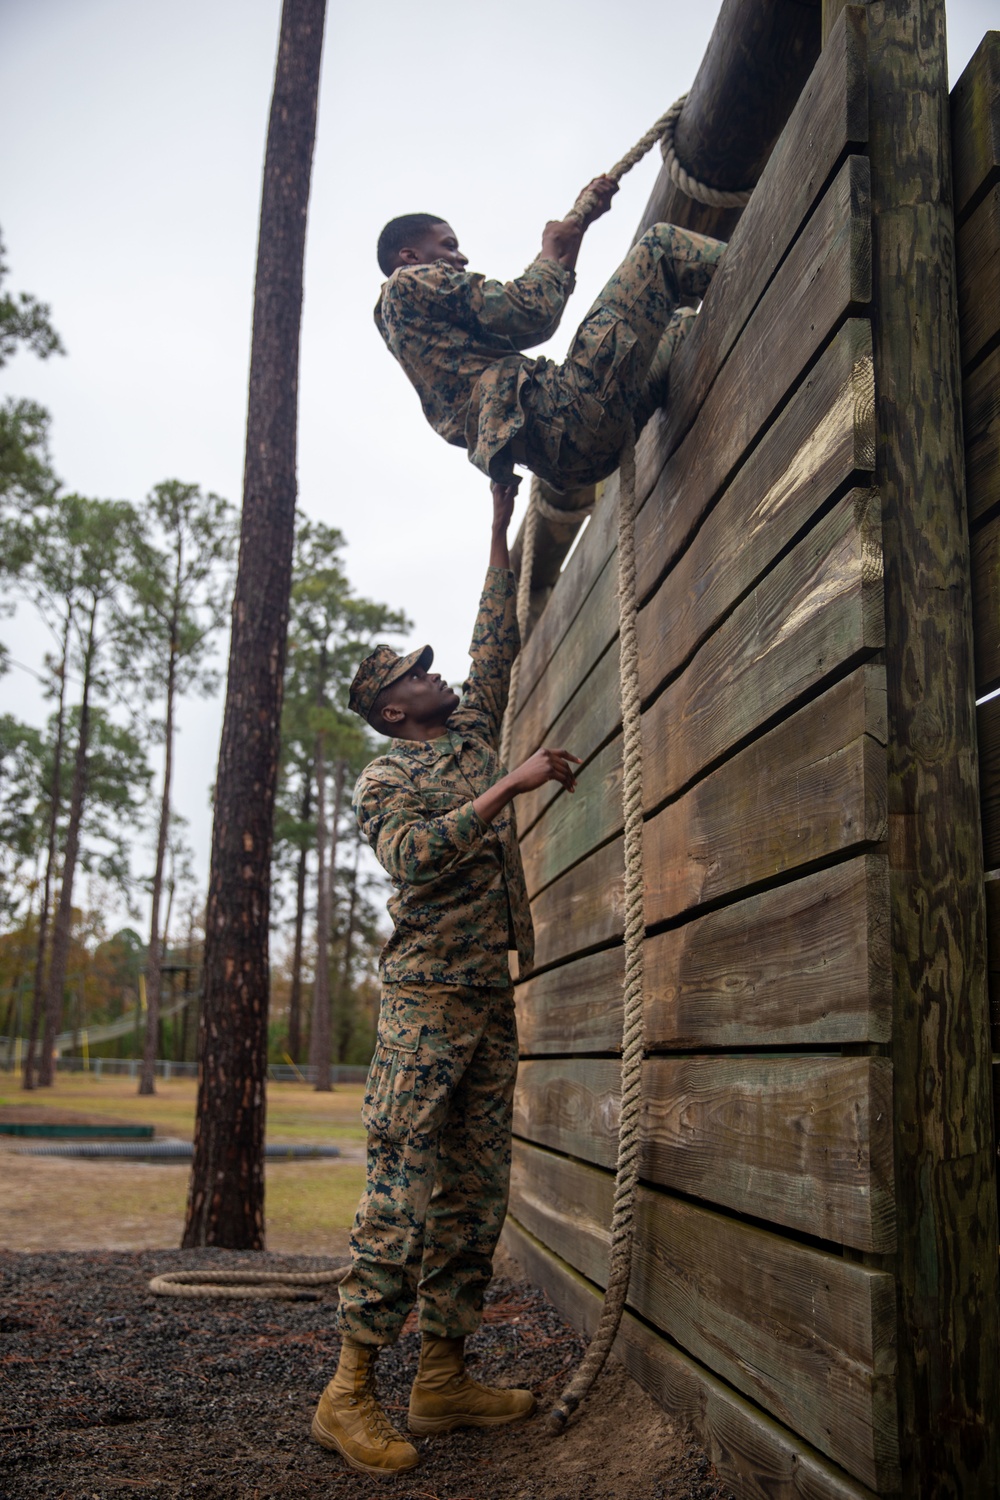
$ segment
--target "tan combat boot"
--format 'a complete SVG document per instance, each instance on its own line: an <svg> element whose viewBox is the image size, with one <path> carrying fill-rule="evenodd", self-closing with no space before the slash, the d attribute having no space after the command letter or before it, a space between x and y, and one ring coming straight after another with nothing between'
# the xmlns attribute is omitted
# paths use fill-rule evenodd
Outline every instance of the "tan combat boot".
<svg viewBox="0 0 1000 1500"><path fill-rule="evenodd" d="M374 1390L374 1369L379 1348L358 1344L344 1337L337 1371L320 1398L311 1426L312 1437L326 1448L339 1452L354 1469L378 1476L412 1468L419 1461L416 1449L396 1432L376 1398Z"/></svg>
<svg viewBox="0 0 1000 1500"><path fill-rule="evenodd" d="M500 1425L524 1418L533 1412L536 1403L530 1391L523 1389L500 1389L484 1386L471 1379L464 1368L464 1338L442 1338L423 1334L417 1378L411 1390L407 1423L411 1432L422 1435L446 1432L456 1427Z"/></svg>

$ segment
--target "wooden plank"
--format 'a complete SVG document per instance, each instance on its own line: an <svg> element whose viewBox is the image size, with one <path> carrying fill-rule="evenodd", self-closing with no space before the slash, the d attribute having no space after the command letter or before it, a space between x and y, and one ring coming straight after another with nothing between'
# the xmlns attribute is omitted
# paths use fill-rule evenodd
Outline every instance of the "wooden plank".
<svg viewBox="0 0 1000 1500"><path fill-rule="evenodd" d="M988 355L963 382L963 409L967 494L970 522L977 522L987 517L1000 505L1000 347Z"/></svg>
<svg viewBox="0 0 1000 1500"><path fill-rule="evenodd" d="M691 615L713 624L758 579L841 485L871 469L874 449L873 398L870 328L867 322L851 319L839 332L783 412L737 474L677 562L659 606L665 613L662 630L665 670L683 660L699 636L692 630ZM592 595L585 614L597 651L605 636L612 642L590 676L579 683L570 679L559 651L525 711L523 749L544 742L569 746L586 761L618 723L618 660L615 611L603 593ZM647 506L639 520L639 573L651 589L658 575L667 541L659 508ZM549 784L518 802L518 826L525 832L558 792Z"/></svg>
<svg viewBox="0 0 1000 1500"><path fill-rule="evenodd" d="M896 1207L898 1221L899 1399L904 1494L947 1499L1000 1493L1000 1401L997 1191L990 1119L988 1034L983 953L985 933L967 529L963 477L951 145L943 0L910 0L869 9L870 148L875 262L876 473L883 498L888 726L890 913L894 999L892 1119L899 1152Z"/></svg>
<svg viewBox="0 0 1000 1500"><path fill-rule="evenodd" d="M886 833L883 672L879 666L862 667L721 766L645 823L646 925L652 925L759 884L772 883L779 875L806 864L823 861L883 839ZM616 838L573 866L539 894L533 902L537 969L609 943L622 935L624 870L621 838Z"/></svg>
<svg viewBox="0 0 1000 1500"><path fill-rule="evenodd" d="M828 260L823 251L843 236L843 259L849 267L848 299L859 306L869 303L871 295L870 171L867 156L850 155L828 188L817 201L797 240L788 252L789 268L782 267L768 286L769 276L755 264L768 242L774 243L775 214L782 212L776 203L769 221L755 215L750 227L757 233L745 233L724 258L719 270L720 287L705 298L703 308L677 359L677 379L672 369L669 401L655 419L660 449L665 459L709 402L711 388L722 376L729 353L750 317L774 329L771 358L781 365L782 356L777 328L799 328L795 314L823 306L822 278L837 277L840 255ZM804 284L797 279L796 270L805 277Z"/></svg>
<svg viewBox="0 0 1000 1500"><path fill-rule="evenodd" d="M995 516L977 530L971 538L971 576L976 698L984 695L1000 685L1000 516Z"/></svg>
<svg viewBox="0 0 1000 1500"><path fill-rule="evenodd" d="M886 832L884 725L884 681L881 667L862 668L717 769L645 824L646 924L658 923L796 868L884 839Z"/></svg>
<svg viewBox="0 0 1000 1500"><path fill-rule="evenodd" d="M772 719L835 674L871 656L882 644L882 587L877 496L851 490L762 581L727 618L643 716L645 804L651 808L672 795ZM534 896L562 872L622 828L620 735L581 771L576 792L557 796L543 817L522 837L521 850L529 895ZM670 584L659 591L639 616L640 680L644 699L659 685L667 631L660 628L661 604L669 610ZM697 638L697 618L691 620L691 638Z"/></svg>
<svg viewBox="0 0 1000 1500"><path fill-rule="evenodd" d="M645 801L649 807L670 796L779 713L843 669L871 656L883 643L881 550L877 494L850 491L717 627L690 662L650 706L643 718ZM669 632L671 580L639 615L640 687L645 700L663 681L661 642ZM695 617L690 634L697 638L699 626Z"/></svg>
<svg viewBox="0 0 1000 1500"><path fill-rule="evenodd" d="M988 870L1000 869L1000 697L995 697L977 708L977 734L979 753L981 811L982 815L984 864Z"/></svg>
<svg viewBox="0 0 1000 1500"><path fill-rule="evenodd" d="M535 969L557 962L573 953L603 946L622 935L624 928L624 859L621 837L601 848L546 889L531 905L535 936Z"/></svg>
<svg viewBox="0 0 1000 1500"><path fill-rule="evenodd" d="M869 324L854 319L843 328L757 448L743 464L669 573L662 628L665 671L684 658L695 640L722 617L806 525L831 494L849 480L871 472L874 460L874 387ZM666 507L650 506L642 514L639 574L642 597L646 599L677 547Z"/></svg>
<svg viewBox="0 0 1000 1500"><path fill-rule="evenodd" d="M629 1306L687 1353L802 1436L854 1476L877 1488L892 1489L898 1484L894 1391L895 1297L891 1276L681 1201L642 1186L637 1193ZM510 1209L519 1223L569 1264L603 1288L606 1284L615 1180L607 1173L518 1142L513 1153Z"/></svg>
<svg viewBox="0 0 1000 1500"><path fill-rule="evenodd" d="M710 494L714 493L848 311L869 299L871 256L868 238L869 215L859 158L851 158L828 189L739 336L708 396L701 431L712 430L713 442L701 453ZM521 671L522 703L526 701L564 632L579 610L614 547L616 482L609 483L571 563L558 582L539 624L526 644ZM643 503L680 433L670 414L673 404L649 422L637 449L637 499ZM697 325L679 352L671 377L675 393L684 389L688 361L694 358L700 342ZM795 338L783 338L779 330L794 328ZM689 444L685 465L695 470ZM707 309L713 296L710 288L703 307Z"/></svg>
<svg viewBox="0 0 1000 1500"><path fill-rule="evenodd" d="M778 1057L653 1057L643 1066L640 1174L643 1180L838 1244L871 1251L889 1251L894 1243L890 1064L883 1058L782 1055ZM615 1059L528 1060L520 1065L514 1105L514 1134L608 1169L615 1166L620 1102L620 1065Z"/></svg>
<svg viewBox="0 0 1000 1500"><path fill-rule="evenodd" d="M691 1429L708 1453L724 1484L745 1500L875 1500L872 1491L833 1466L802 1439L787 1430L668 1343L627 1311L613 1350L632 1375L677 1420ZM508 1216L502 1242L530 1280L540 1287L569 1322L588 1337L596 1329L602 1299L592 1284L551 1253L538 1240Z"/></svg>
<svg viewBox="0 0 1000 1500"><path fill-rule="evenodd" d="M884 855L868 855L730 905L645 940L645 1039L647 1049L725 1048L885 1041L889 1034L890 979L886 919L887 887ZM515 992L522 1056L621 1051L623 950L618 946L547 971L526 981Z"/></svg>
<svg viewBox="0 0 1000 1500"><path fill-rule="evenodd" d="M623 1019L622 989L624 976L624 949L617 946L548 970L517 986L515 996L519 1046L522 1057L555 1053L620 1051Z"/></svg>
<svg viewBox="0 0 1000 1500"><path fill-rule="evenodd" d="M647 940L645 1037L647 1048L781 1046L887 1040L891 994L886 920L887 880L884 855L869 855L732 904Z"/></svg>
<svg viewBox="0 0 1000 1500"><path fill-rule="evenodd" d="M968 372L1000 337L1000 184L991 190L958 232L956 247L958 259L958 304L962 370Z"/></svg>
<svg viewBox="0 0 1000 1500"><path fill-rule="evenodd" d="M1000 177L1000 32L993 31L986 34L951 94L952 154L954 177L954 197L956 220L961 223L986 192Z"/></svg>

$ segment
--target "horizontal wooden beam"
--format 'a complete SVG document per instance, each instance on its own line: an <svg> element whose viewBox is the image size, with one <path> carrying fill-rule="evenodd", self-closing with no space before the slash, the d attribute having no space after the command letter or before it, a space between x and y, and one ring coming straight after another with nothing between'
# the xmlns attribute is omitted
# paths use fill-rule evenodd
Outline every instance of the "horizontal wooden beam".
<svg viewBox="0 0 1000 1500"><path fill-rule="evenodd" d="M835 1243L880 1252L892 1248L894 1238L892 1185L893 1155L890 1118L891 1068L883 1058L791 1056L649 1058L643 1066L640 1173L644 1180ZM515 1098L514 1129L517 1136L607 1168L616 1165L621 1071L616 1059L529 1060L521 1063Z"/></svg>
<svg viewBox="0 0 1000 1500"><path fill-rule="evenodd" d="M807 1444L681 1352L627 1311L613 1350L633 1376L677 1420L692 1430L705 1448L724 1483L738 1494L765 1500L875 1500L872 1491L837 1468ZM503 1244L533 1283L539 1286L568 1321L588 1336L594 1332L600 1313L601 1297L594 1285L545 1248L542 1243L509 1217L504 1230ZM587 1422L585 1406L576 1420Z"/></svg>
<svg viewBox="0 0 1000 1500"><path fill-rule="evenodd" d="M790 884L747 898L645 940L645 1035L647 1050L844 1044L889 1039L889 957L886 926L887 878L884 855L873 854L816 872ZM523 1056L621 1051L623 950L618 946L543 972L516 990L519 1040Z"/></svg>
<svg viewBox="0 0 1000 1500"><path fill-rule="evenodd" d="M898 1482L894 1389L895 1301L891 1276L642 1187L637 1194L629 1306L691 1356L767 1410L856 1477L878 1489L892 1490ZM511 1179L511 1211L520 1224L597 1285L606 1286L614 1187L612 1174L516 1142Z"/></svg>

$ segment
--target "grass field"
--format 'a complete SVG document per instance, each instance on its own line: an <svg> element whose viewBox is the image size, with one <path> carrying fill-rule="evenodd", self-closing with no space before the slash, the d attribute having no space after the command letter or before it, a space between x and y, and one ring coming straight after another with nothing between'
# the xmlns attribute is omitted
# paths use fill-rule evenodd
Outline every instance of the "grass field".
<svg viewBox="0 0 1000 1500"><path fill-rule="evenodd" d="M188 1166L28 1157L8 1139L0 1148L0 1247L18 1250L74 1250L173 1248L180 1243L189 1174ZM325 1095L297 1082L268 1085L268 1141L275 1143L340 1144L345 1159L270 1163L266 1167L267 1248L278 1251L343 1257L348 1230L364 1184L363 1131L359 1121L363 1085L344 1085ZM59 1074L54 1088L23 1093L11 1075L0 1076L0 1110L13 1119L20 1109L43 1109L54 1123L67 1114L155 1126L157 1137L192 1139L197 1082L187 1079L159 1081L154 1096L138 1096L134 1079Z"/></svg>

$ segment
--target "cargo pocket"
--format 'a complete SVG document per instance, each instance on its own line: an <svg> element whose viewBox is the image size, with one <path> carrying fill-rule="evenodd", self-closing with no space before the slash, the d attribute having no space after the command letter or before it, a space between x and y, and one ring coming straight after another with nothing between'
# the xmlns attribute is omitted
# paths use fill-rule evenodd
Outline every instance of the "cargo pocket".
<svg viewBox="0 0 1000 1500"><path fill-rule="evenodd" d="M369 1072L361 1117L367 1131L387 1141L402 1142L408 1138L414 1116L417 1069L417 1052L422 1028L389 1019L380 1020L377 1044Z"/></svg>

